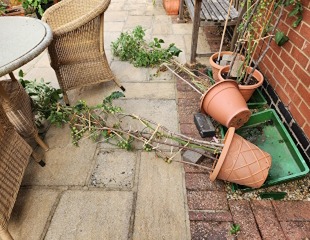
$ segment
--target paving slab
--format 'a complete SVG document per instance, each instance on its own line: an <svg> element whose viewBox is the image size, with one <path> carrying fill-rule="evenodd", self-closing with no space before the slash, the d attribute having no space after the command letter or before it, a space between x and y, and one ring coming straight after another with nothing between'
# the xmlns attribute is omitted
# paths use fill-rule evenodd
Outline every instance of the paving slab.
<svg viewBox="0 0 310 240"><path fill-rule="evenodd" d="M108 51L111 55L112 54L111 45L112 42L114 42L120 37L121 33L122 32L106 32L104 36L104 48L107 54Z"/></svg>
<svg viewBox="0 0 310 240"><path fill-rule="evenodd" d="M299 221L295 222L280 222L281 225L287 240L295 240L300 239L305 240L310 239L310 222L308 221L304 221L300 222Z"/></svg>
<svg viewBox="0 0 310 240"><path fill-rule="evenodd" d="M233 217L233 220L235 224L239 224L241 229L239 233L238 234L238 240L247 239L255 239L260 240L262 239L256 224L254 216L251 209L250 202L246 200L230 200L229 203L230 210Z"/></svg>
<svg viewBox="0 0 310 240"><path fill-rule="evenodd" d="M49 220L52 214L53 208L57 201L60 191L56 190L48 189L20 189L16 202L13 209L9 224L9 230L15 240L23 240L27 239L36 240L42 239L42 236L44 233L45 226Z"/></svg>
<svg viewBox="0 0 310 240"><path fill-rule="evenodd" d="M127 62L114 60L113 62L112 60L111 67L112 71L118 80L123 83L128 82L145 82L147 79L148 69L146 68L138 68L132 65L131 63Z"/></svg>
<svg viewBox="0 0 310 240"><path fill-rule="evenodd" d="M174 132L178 132L178 121L177 117L176 104L174 100L164 99L123 99L121 100L115 100L115 105L122 107L123 112L137 115L141 117L144 117L157 123L165 127ZM131 125L133 129L137 129L138 126L141 126L141 124L135 124L128 121Z"/></svg>
<svg viewBox="0 0 310 240"><path fill-rule="evenodd" d="M150 29L152 25L153 19L153 17L151 16L128 16L127 21L126 21L124 26L124 30L134 29L135 27L139 25L142 26L143 29ZM131 4L126 4L126 8L130 9L131 5L133 8L132 10L136 9L137 4L136 6L136 4L129 5Z"/></svg>
<svg viewBox="0 0 310 240"><path fill-rule="evenodd" d="M211 51L210 47L204 34L200 34L198 35L197 52L202 53L210 53ZM185 44L187 53L191 54L190 53L191 48L192 36L190 35L184 35ZM199 62L201 62L200 60Z"/></svg>
<svg viewBox="0 0 310 240"><path fill-rule="evenodd" d="M190 223L191 233L191 239L194 240L200 240L204 239L211 240L221 240L232 239L232 237L229 233L230 228L232 223L228 222L208 222L194 221Z"/></svg>
<svg viewBox="0 0 310 240"><path fill-rule="evenodd" d="M253 212L262 237L264 239L282 240L286 238L284 234L281 226L277 218L274 210L272 205L270 201L253 200L251 203L252 210Z"/></svg>
<svg viewBox="0 0 310 240"><path fill-rule="evenodd" d="M115 191L66 191L61 198L54 215L44 240L64 239L69 240L83 240L87 239L91 240L106 239L112 239L127 240L130 223L130 218L132 209L133 197L133 192Z"/></svg>
<svg viewBox="0 0 310 240"><path fill-rule="evenodd" d="M126 20L128 16L128 11L107 11L104 16L105 23L106 22L122 22L126 21Z"/></svg>
<svg viewBox="0 0 310 240"><path fill-rule="evenodd" d="M54 186L84 186L90 174L93 165L94 159L93 159L96 149L96 145L93 141L89 139L85 139L80 142L80 148L69 144L63 147L50 149L49 151L45 152L45 158L46 166L42 168L40 165L33 161L30 162L26 170L25 175L23 181L23 185L28 185L35 186L33 185Z"/></svg>
<svg viewBox="0 0 310 240"><path fill-rule="evenodd" d="M190 210L228 210L228 206L226 196L226 192L214 191L187 191L188 206Z"/></svg>
<svg viewBox="0 0 310 240"><path fill-rule="evenodd" d="M310 202L308 201L272 201L272 205L274 206L277 217L279 221L283 221L287 222L294 221L310 221Z"/></svg>
<svg viewBox="0 0 310 240"><path fill-rule="evenodd" d="M59 85L56 75L55 71L50 67L37 67L30 69L27 73L26 71L24 79L29 80L35 80L40 81L43 77L44 81L45 82L50 82L50 85L55 88L60 88Z"/></svg>
<svg viewBox="0 0 310 240"><path fill-rule="evenodd" d="M90 183L91 186L108 188L117 189L131 189L134 184L134 178L136 170L136 161L138 154L135 152L128 152L123 150L119 151L112 150L106 151L101 150L96 156L96 164L91 176Z"/></svg>
<svg viewBox="0 0 310 240"><path fill-rule="evenodd" d="M154 153L142 153L139 174L139 181L137 197L133 240L148 239L179 239L190 239L189 232L188 217L186 207L186 195L184 187L183 170L182 164L177 163L167 164L162 159L156 158ZM181 159L179 155L177 159Z"/></svg>
<svg viewBox="0 0 310 240"><path fill-rule="evenodd" d="M105 34L109 34L109 32L119 32L123 31L124 26L125 22L104 22L104 24Z"/></svg>

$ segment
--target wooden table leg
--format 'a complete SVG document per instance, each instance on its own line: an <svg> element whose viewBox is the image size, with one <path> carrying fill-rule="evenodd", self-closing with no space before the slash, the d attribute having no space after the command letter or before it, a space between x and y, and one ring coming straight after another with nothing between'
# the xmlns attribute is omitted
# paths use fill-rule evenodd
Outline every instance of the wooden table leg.
<svg viewBox="0 0 310 240"><path fill-rule="evenodd" d="M179 23L183 23L185 22L184 17L184 0L180 0L179 13L179 15L177 21Z"/></svg>
<svg viewBox="0 0 310 240"><path fill-rule="evenodd" d="M198 37L200 22L200 16L201 6L202 0L195 0L194 13L193 27L192 34L192 39L191 52L190 63L192 64L196 62L197 46L198 41Z"/></svg>

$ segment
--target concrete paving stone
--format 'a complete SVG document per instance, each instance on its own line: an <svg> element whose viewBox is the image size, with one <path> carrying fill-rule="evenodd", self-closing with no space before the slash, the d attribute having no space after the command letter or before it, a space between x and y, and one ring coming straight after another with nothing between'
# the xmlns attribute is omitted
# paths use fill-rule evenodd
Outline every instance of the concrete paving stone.
<svg viewBox="0 0 310 240"><path fill-rule="evenodd" d="M176 105L174 100L160 99L125 99L121 100L115 100L115 105L122 107L124 113L131 113L148 119L167 128L173 132L178 132L178 123L177 116ZM132 129L136 129L134 124L132 124ZM140 123L137 125L141 126Z"/></svg>
<svg viewBox="0 0 310 240"><path fill-rule="evenodd" d="M153 17L151 16L128 16L126 23L125 21L124 29L132 29L139 25L147 29L151 28ZM133 7L135 7L135 4L133 4ZM126 9L128 7L130 7L126 5Z"/></svg>
<svg viewBox="0 0 310 240"><path fill-rule="evenodd" d="M42 234L43 236L45 226L50 218L52 210L57 201L58 196L60 193L60 191L49 189L20 189L16 202L13 209L9 223L9 230L15 240L23 240L27 239L36 240L42 239Z"/></svg>
<svg viewBox="0 0 310 240"><path fill-rule="evenodd" d="M148 69L146 68L138 68L132 65L131 63L122 61L118 61L114 60L111 65L111 67L112 71L118 80L123 83L128 82L144 82L147 80L148 76Z"/></svg>
<svg viewBox="0 0 310 240"><path fill-rule="evenodd" d="M126 20L128 16L128 11L107 11L104 16L104 21L107 22L122 22L126 21Z"/></svg>
<svg viewBox="0 0 310 240"><path fill-rule="evenodd" d="M107 54L108 51L111 55L112 54L111 47L111 43L114 42L120 37L121 33L122 32L106 32L104 38L104 47Z"/></svg>
<svg viewBox="0 0 310 240"><path fill-rule="evenodd" d="M157 1L154 6L152 3L151 5L147 5L145 9L145 15L147 16L151 16L149 15L153 16L166 15L166 13L162 5L162 1Z"/></svg>
<svg viewBox="0 0 310 240"><path fill-rule="evenodd" d="M67 92L69 99L71 105L76 103L80 100L85 100L88 105L91 106L98 105L96 104L102 103L103 99L111 94L112 92L117 91L121 91L121 89L116 85L114 81L108 81L110 82L105 82L74 89Z"/></svg>
<svg viewBox="0 0 310 240"><path fill-rule="evenodd" d="M50 149L60 148L64 148L66 146L71 145L72 142L70 129L68 124L67 124L60 127L55 126L57 125L51 125L46 134L44 140L48 145Z"/></svg>
<svg viewBox="0 0 310 240"><path fill-rule="evenodd" d="M44 239L49 240L62 239L71 240L90 239L88 240L111 239L127 240L130 223L130 218L132 210L133 198L133 192L115 191L66 191L61 198L51 222L47 233Z"/></svg>
<svg viewBox="0 0 310 240"><path fill-rule="evenodd" d="M153 29L152 32L153 35L165 35L163 36L170 34L172 35L173 34L172 29L172 22L170 17L166 15L160 15L158 16L154 16L154 22L152 28ZM163 39L165 40L166 39L162 38Z"/></svg>
<svg viewBox="0 0 310 240"><path fill-rule="evenodd" d="M228 210L228 206L226 196L226 192L216 191L190 191L188 190L187 192L188 206L190 210Z"/></svg>
<svg viewBox="0 0 310 240"><path fill-rule="evenodd" d="M133 238L134 240L147 239L190 239L188 214L186 207L186 194L184 184L182 164L177 163L167 164L163 160L156 157L154 153L148 153L142 152L141 157L137 197ZM180 159L180 155L178 155L176 159Z"/></svg>
<svg viewBox="0 0 310 240"><path fill-rule="evenodd" d="M310 221L310 202L308 201L272 201L272 205L274 206L277 217L279 221L284 221L288 222L293 221Z"/></svg>
<svg viewBox="0 0 310 240"><path fill-rule="evenodd" d="M231 239L232 237L229 233L230 228L232 223L228 222L209 222L193 221L190 223L191 233L191 239L194 240L200 240L204 239L211 240L222 240Z"/></svg>
<svg viewBox="0 0 310 240"><path fill-rule="evenodd" d="M280 224L277 218L274 210L272 205L270 201L267 201L255 200L251 202L251 207L257 224L262 237L264 239L282 240L285 239L285 236L282 229Z"/></svg>
<svg viewBox="0 0 310 240"><path fill-rule="evenodd" d="M168 48L170 44L174 43L176 47L183 51L184 53L186 47L185 42L183 36L171 34L158 33L154 33L153 31L153 38L163 39L164 41L164 43L162 45L163 48ZM169 22L168 25L170 26ZM155 25L157 24L155 23L154 23ZM160 24L162 24L161 22Z"/></svg>
<svg viewBox="0 0 310 240"><path fill-rule="evenodd" d="M185 181L187 190L200 191L216 190L221 191L225 191L225 186L223 181L217 181L211 182L210 177L209 179L209 174L193 173L186 173L185 176Z"/></svg>
<svg viewBox="0 0 310 240"><path fill-rule="evenodd" d="M29 80L35 80L40 81L43 77L44 81L45 82L50 82L50 86L51 86L58 89L60 88L56 75L55 71L50 67L35 67L28 71L30 72L25 72L25 74L24 79Z"/></svg>
<svg viewBox="0 0 310 240"><path fill-rule="evenodd" d="M141 98L150 99L175 99L175 85L173 82L165 83L161 83L159 84L155 82L148 82L146 83L124 83L124 87L126 88L125 94L127 99L128 98L137 99Z"/></svg>
<svg viewBox="0 0 310 240"><path fill-rule="evenodd" d="M90 184L91 186L118 189L130 189L133 187L134 183L135 169L137 156L138 156L136 152L116 151L111 150L109 151L100 151L96 156L96 164L94 169L91 175Z"/></svg>
<svg viewBox="0 0 310 240"><path fill-rule="evenodd" d="M191 36L192 30L192 24L190 23L181 23L177 24L173 24L172 26L174 35L175 34L180 35L186 35L186 34ZM201 32L201 30L198 31Z"/></svg>
<svg viewBox="0 0 310 240"><path fill-rule="evenodd" d="M108 32L119 32L123 31L123 29L125 22L104 22L105 35L106 34L108 34Z"/></svg>
<svg viewBox="0 0 310 240"><path fill-rule="evenodd" d="M117 2L113 2L112 5L111 3L107 10L107 13L111 11L122 11L125 4L125 1L121 1Z"/></svg>
<svg viewBox="0 0 310 240"><path fill-rule="evenodd" d="M189 217L190 221L197 221L216 222L232 222L233 220L233 219L230 212L228 211L209 211L211 212L204 211L200 211L194 210L196 211L189 211Z"/></svg>
<svg viewBox="0 0 310 240"><path fill-rule="evenodd" d="M46 166L42 168L37 162L31 161L28 166L23 180L23 185L28 185L35 186L33 185L48 186L84 186L90 174L94 160L93 160L96 148L96 143L89 139L85 139L80 142L79 147L74 146L69 144L63 147L50 149L49 151L45 152L45 158Z"/></svg>
<svg viewBox="0 0 310 240"><path fill-rule="evenodd" d="M158 71L158 68L150 68L149 67L147 77L148 75L148 80L151 82L160 82L164 81L167 82L171 82L175 83L175 78L174 74L169 71L170 70L156 72Z"/></svg>
<svg viewBox="0 0 310 240"><path fill-rule="evenodd" d="M281 225L285 235L286 239L291 240L295 240L300 239L305 240L310 239L310 222L308 221L304 221L300 222L298 221L294 222L290 222L290 221L287 222L283 221L285 222L280 222Z"/></svg>
<svg viewBox="0 0 310 240"><path fill-rule="evenodd" d="M230 210L233 217L233 220L235 224L239 224L241 229L239 233L238 234L238 240L245 239L255 239L260 240L261 238L259 231L256 224L254 216L251 209L250 202L246 200L230 200L229 203Z"/></svg>
<svg viewBox="0 0 310 240"><path fill-rule="evenodd" d="M200 34L198 35L197 52L202 53L210 53L211 51L210 47L204 34ZM192 36L190 35L184 35L185 45L188 53L189 52L190 54L192 40Z"/></svg>

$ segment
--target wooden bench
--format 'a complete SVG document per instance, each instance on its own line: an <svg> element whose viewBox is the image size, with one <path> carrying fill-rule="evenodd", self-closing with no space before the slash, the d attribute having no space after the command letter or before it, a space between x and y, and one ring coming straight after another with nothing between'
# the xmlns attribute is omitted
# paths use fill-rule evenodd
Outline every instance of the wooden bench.
<svg viewBox="0 0 310 240"><path fill-rule="evenodd" d="M179 21L184 21L184 1L185 1L187 7L191 18L193 22L191 53L190 63L194 63L197 56L209 56L213 53L199 54L197 52L198 34L199 30L199 26L224 26L228 12L230 0L181 0L180 2L179 17ZM230 12L227 25L230 26L238 25L241 16L243 11L240 6L240 0L233 0L232 6ZM234 31L234 35L232 41L232 47L235 43L236 35L236 31Z"/></svg>

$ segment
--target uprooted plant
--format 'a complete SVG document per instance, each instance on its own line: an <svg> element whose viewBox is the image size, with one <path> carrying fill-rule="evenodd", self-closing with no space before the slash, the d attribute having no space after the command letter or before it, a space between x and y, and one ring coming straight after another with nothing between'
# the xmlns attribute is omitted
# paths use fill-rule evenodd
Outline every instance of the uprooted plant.
<svg viewBox="0 0 310 240"><path fill-rule="evenodd" d="M74 145L78 145L79 141L84 138L91 138L95 141L100 141L108 143L129 151L133 150L138 142L142 143L143 151L154 151L156 155L162 158L167 162L175 161L174 158L178 152L184 149L200 152L198 149L206 151L203 156L216 160L220 154L224 145L220 143L197 140L181 134L174 133L165 127L152 121L136 115L123 113L121 108L112 104L112 100L125 96L120 92L113 92L111 95L104 99L102 103L92 107L88 106L85 101L80 101L74 106L66 106L59 103L55 104L52 109L52 113L49 119L53 124L61 125L68 122L71 132L72 140ZM169 146L169 151L165 150L164 146ZM200 166L210 171L213 170L206 167Z"/></svg>
<svg viewBox="0 0 310 240"><path fill-rule="evenodd" d="M22 70L19 70L19 81L25 90L32 100L33 108L35 115L35 123L39 128L47 118L48 119L51 114L52 110L52 106L58 102L62 97L62 91L51 86L49 82L44 82L43 78L40 81L34 80L33 81L24 79L24 74Z"/></svg>
<svg viewBox="0 0 310 240"><path fill-rule="evenodd" d="M174 43L169 44L168 48L163 48L162 45L165 41L162 39L155 38L148 43L145 39L145 30L141 26L137 26L131 31L126 32L122 32L119 38L115 41L111 43L112 51L113 55L121 59L119 60L132 62L134 66L139 67L155 67L164 62L171 60L174 56L178 56L182 51L176 47Z"/></svg>

